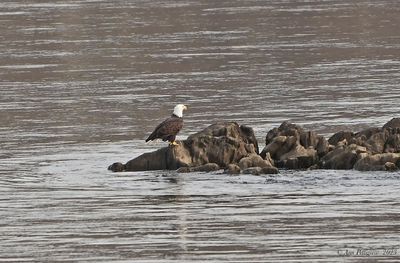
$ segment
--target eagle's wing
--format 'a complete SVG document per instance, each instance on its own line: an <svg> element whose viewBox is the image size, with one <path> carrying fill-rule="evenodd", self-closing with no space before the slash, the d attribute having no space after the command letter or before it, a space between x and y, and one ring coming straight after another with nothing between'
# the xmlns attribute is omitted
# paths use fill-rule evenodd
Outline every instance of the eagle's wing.
<svg viewBox="0 0 400 263"><path fill-rule="evenodd" d="M169 136L174 136L181 130L183 126L183 122L182 118L172 117L170 117L158 125L153 132L146 140L146 142L152 140L160 138L164 140L166 140L165 138Z"/></svg>

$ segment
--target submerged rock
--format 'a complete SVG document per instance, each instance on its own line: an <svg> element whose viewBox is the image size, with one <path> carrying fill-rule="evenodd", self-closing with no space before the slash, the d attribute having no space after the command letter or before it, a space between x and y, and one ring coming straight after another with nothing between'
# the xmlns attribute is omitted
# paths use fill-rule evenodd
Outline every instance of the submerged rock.
<svg viewBox="0 0 400 263"><path fill-rule="evenodd" d="M206 164L194 167L181 167L177 169L177 172L180 173L197 172L210 172L220 170L220 168L218 164L214 163L208 163Z"/></svg>
<svg viewBox="0 0 400 263"><path fill-rule="evenodd" d="M241 170L239 166L235 164L229 164L225 170L224 173L231 174L231 175L235 175L240 174Z"/></svg>

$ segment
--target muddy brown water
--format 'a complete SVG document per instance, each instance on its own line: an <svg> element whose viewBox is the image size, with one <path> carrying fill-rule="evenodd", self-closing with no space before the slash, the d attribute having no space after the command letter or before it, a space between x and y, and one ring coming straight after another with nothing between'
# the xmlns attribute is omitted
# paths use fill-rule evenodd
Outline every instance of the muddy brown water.
<svg viewBox="0 0 400 263"><path fill-rule="evenodd" d="M23 1L7 0L0 4L0 262L223 262L398 262L400 256L399 217L399 173L340 171L285 171L273 176L229 176L218 173L177 174L173 171L126 173L111 173L105 169L114 161L126 161L142 153L162 147L162 143L144 144L144 139L161 120L168 116L176 102L190 105L179 140L217 121L235 121L253 127L262 146L266 132L287 119L326 136L344 128L355 131L372 126L380 126L400 113L400 15L400 1L391 0L336 1L332 0L290 1L184 1L122 1Z"/></svg>

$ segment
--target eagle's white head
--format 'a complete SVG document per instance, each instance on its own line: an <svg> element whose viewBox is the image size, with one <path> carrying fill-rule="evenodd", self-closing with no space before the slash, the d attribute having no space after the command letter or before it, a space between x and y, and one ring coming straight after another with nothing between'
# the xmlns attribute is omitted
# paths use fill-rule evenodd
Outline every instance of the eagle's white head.
<svg viewBox="0 0 400 263"><path fill-rule="evenodd" d="M183 110L187 110L187 106L183 104L179 104L175 106L173 111L173 115L174 115L181 118L183 117Z"/></svg>

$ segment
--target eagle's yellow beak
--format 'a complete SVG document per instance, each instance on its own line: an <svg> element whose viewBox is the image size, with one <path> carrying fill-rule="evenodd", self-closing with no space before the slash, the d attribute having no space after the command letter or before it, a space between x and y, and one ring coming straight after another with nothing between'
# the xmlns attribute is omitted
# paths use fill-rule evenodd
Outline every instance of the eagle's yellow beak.
<svg viewBox="0 0 400 263"><path fill-rule="evenodd" d="M188 108L188 106L186 105L184 105L183 110L187 110Z"/></svg>

